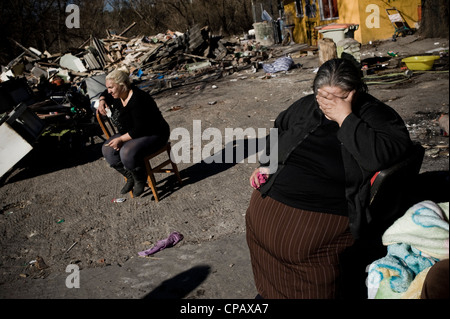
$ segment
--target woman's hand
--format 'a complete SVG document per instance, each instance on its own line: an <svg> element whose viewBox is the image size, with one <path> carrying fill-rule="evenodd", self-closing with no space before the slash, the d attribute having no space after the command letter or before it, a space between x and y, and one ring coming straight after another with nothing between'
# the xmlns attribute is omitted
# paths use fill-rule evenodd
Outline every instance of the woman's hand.
<svg viewBox="0 0 450 319"><path fill-rule="evenodd" d="M250 178L250 184L254 189L258 189L260 188L262 184L264 184L267 179L269 175L269 168L265 167L260 167L253 172Z"/></svg>
<svg viewBox="0 0 450 319"><path fill-rule="evenodd" d="M338 87L323 86L319 89L316 98L320 108L328 119L337 122L341 126L343 122L352 112L352 104L356 91L354 90L350 92L345 91Z"/></svg>
<svg viewBox="0 0 450 319"><path fill-rule="evenodd" d="M102 115L105 116L107 115L106 108L110 108L109 107L106 103L105 99L101 99L100 98L98 107L97 112L98 112Z"/></svg>
<svg viewBox="0 0 450 319"><path fill-rule="evenodd" d="M117 151L120 151L120 149L123 145L124 142L122 141L121 136L110 141L107 145Z"/></svg>

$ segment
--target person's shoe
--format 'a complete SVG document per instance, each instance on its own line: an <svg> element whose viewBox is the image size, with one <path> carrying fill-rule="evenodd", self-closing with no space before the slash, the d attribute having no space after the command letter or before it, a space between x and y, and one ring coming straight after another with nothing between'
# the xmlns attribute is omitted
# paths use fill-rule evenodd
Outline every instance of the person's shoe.
<svg viewBox="0 0 450 319"><path fill-rule="evenodd" d="M134 178L132 172L126 169L125 168L122 163L119 163L119 164L112 166L117 171L126 178L126 183L122 189L121 192L121 194L126 194L131 191L132 191L135 184Z"/></svg>
<svg viewBox="0 0 450 319"><path fill-rule="evenodd" d="M128 170L129 176L125 176L127 180L126 179L126 184L124 186L121 191L121 194L126 194L132 191L134 187L135 183L134 179L131 173Z"/></svg>
<svg viewBox="0 0 450 319"><path fill-rule="evenodd" d="M131 171L134 180L133 195L134 197L138 197L142 195L144 192L146 186L147 186L146 182L147 176L146 171L143 167L139 167Z"/></svg>

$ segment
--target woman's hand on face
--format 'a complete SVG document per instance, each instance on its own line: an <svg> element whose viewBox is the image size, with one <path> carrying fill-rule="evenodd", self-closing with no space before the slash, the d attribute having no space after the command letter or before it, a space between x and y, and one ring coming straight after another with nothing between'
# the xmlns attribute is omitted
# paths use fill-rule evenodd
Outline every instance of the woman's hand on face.
<svg viewBox="0 0 450 319"><path fill-rule="evenodd" d="M354 90L350 92L345 91L338 87L323 86L319 89L316 98L320 108L328 119L337 122L341 126L343 122L352 111L352 104L356 91Z"/></svg>

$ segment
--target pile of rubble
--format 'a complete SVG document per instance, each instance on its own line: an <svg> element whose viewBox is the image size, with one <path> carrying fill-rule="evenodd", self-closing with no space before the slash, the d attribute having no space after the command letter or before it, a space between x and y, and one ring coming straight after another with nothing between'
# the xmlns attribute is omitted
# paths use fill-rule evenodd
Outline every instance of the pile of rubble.
<svg viewBox="0 0 450 319"><path fill-rule="evenodd" d="M284 54L283 50L264 47L254 39L242 39L234 37L227 39L217 36L213 36L208 27L194 26L185 33L168 31L164 34L127 38L125 34L137 24L134 23L118 35L107 30L108 36L103 39L91 37L77 48L71 48L68 52L53 54L46 51L42 52L32 47L28 48L10 38L23 52L5 66L1 66L0 85L0 127L2 135L8 134L15 138L2 139L3 143L0 147L0 155L8 156L13 159L5 165L0 165L0 177L31 150L35 144L48 145L53 150L56 142L57 147L74 149L101 134L94 117L95 101L105 88L105 75L115 69L124 66L129 69L133 82L142 89L152 94L168 89L190 84L214 80L252 66L258 68L264 60ZM15 147L16 140L22 142L21 151L12 158L10 150Z"/></svg>
<svg viewBox="0 0 450 319"><path fill-rule="evenodd" d="M147 86L152 93L167 88L192 82L201 74L225 75L273 57L271 51L254 40L243 40L236 38L225 39L212 35L208 27L202 28L195 26L185 33L169 31L153 36L141 36L130 38L125 37L125 33L135 26L135 22L119 34L112 34L108 31L108 37L104 39L92 37L79 47L64 54L51 54L47 51L41 52L33 48L26 48L13 40L15 44L23 49L23 53L2 69L1 82L17 77L25 77L32 88L44 81L62 80L66 83L77 83L88 77L106 73L118 67L125 66L129 69L135 81L153 81L152 87Z"/></svg>

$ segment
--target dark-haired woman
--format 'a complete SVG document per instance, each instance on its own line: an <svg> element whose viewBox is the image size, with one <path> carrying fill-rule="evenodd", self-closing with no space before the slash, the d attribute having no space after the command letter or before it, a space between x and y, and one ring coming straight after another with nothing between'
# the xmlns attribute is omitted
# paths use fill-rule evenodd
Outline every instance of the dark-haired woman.
<svg viewBox="0 0 450 319"><path fill-rule="evenodd" d="M334 59L323 64L317 74L313 84L314 93L299 100L278 116L274 125L278 130L277 150L267 150L278 152L277 170L271 171L275 163L270 163L271 170L263 166L254 171L249 180L255 189L246 214L247 241L250 252L256 287L261 298L318 299L336 298L339 273L339 257L359 237L370 219L366 211L370 189L370 179L374 173L400 160L412 144L409 134L400 116L391 108L367 93L367 88L361 77L360 71L350 60Z"/></svg>

